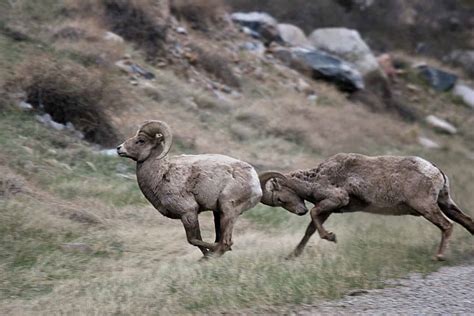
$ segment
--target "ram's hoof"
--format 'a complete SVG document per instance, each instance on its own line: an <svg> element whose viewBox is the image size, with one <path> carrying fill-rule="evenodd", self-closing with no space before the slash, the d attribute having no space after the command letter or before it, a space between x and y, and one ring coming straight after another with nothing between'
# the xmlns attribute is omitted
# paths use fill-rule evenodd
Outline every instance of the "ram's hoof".
<svg viewBox="0 0 474 316"><path fill-rule="evenodd" d="M328 232L327 234L322 237L322 238L332 242L337 243L337 241L336 234L335 234L332 232Z"/></svg>
<svg viewBox="0 0 474 316"><path fill-rule="evenodd" d="M445 259L444 255L441 254L437 254L434 258L434 260L442 262L442 261L446 261L446 257Z"/></svg>
<svg viewBox="0 0 474 316"><path fill-rule="evenodd" d="M302 252L298 252L294 251L292 252L284 258L286 259L284 260L291 260L297 258L301 253Z"/></svg>

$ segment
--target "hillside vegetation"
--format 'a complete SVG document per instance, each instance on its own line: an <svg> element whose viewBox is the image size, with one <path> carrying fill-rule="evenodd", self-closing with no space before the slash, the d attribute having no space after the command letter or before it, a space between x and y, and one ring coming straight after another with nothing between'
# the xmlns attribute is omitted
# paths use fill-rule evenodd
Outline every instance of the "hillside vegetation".
<svg viewBox="0 0 474 316"><path fill-rule="evenodd" d="M134 133L141 122L149 118L168 121L176 138L171 153L221 153L248 161L259 170L289 170L316 166L321 160L340 151L375 154L419 155L435 163L449 175L454 197L461 208L474 217L473 112L449 93L435 93L411 72L401 76L394 89L405 96L421 115L434 113L454 123L459 131L455 136L434 132L423 120L408 122L391 113L375 112L325 82L311 80L270 58L237 48L249 39L221 16L227 8L219 1L212 1L212 11L206 1L172 2L171 12L162 11L162 1L138 0L134 1L0 0L0 279L0 315L51 314L186 314L224 312L258 312L283 313L302 305L340 297L352 289L383 287L386 278L401 277L413 271L428 273L444 265L457 264L474 253L472 236L456 225L446 263L431 260L441 233L424 219L409 217L382 217L364 214L332 215L326 226L338 235L337 245L313 237L302 257L294 260L284 259L300 240L310 219L260 205L241 216L235 228L233 251L216 260L200 261L200 251L187 243L181 223L161 216L144 198L136 185L134 163L102 152ZM155 75L153 80L122 71L115 63L125 57ZM59 123L72 122L76 130L55 130L37 120L46 111ZM204 240L214 239L211 213L200 215ZM435 151L418 145L418 136L432 137L443 146ZM302 78L318 96L315 102L296 86ZM125 42L104 40L105 31L112 31L125 38ZM26 100L35 108L27 111L18 108L19 100ZM400 52L400 58L413 63L418 59ZM185 26L188 34L177 33L176 26Z"/></svg>

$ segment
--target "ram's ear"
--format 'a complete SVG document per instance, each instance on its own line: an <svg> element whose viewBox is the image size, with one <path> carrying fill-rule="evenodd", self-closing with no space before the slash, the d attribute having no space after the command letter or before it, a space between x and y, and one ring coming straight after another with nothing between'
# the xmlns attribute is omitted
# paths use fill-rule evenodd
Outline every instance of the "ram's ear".
<svg viewBox="0 0 474 316"><path fill-rule="evenodd" d="M280 191L281 190L281 186L277 179L275 179L275 178L271 180L272 190L276 191Z"/></svg>
<svg viewBox="0 0 474 316"><path fill-rule="evenodd" d="M155 135L155 139L160 142L162 142L164 137L163 134L159 133L158 133Z"/></svg>

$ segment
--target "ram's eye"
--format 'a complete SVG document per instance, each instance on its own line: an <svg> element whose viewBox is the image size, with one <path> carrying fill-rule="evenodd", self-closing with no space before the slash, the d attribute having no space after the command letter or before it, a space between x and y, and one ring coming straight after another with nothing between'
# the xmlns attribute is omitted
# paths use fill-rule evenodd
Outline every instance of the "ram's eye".
<svg viewBox="0 0 474 316"><path fill-rule="evenodd" d="M140 139L136 141L136 144L142 144L146 142L142 139Z"/></svg>
<svg viewBox="0 0 474 316"><path fill-rule="evenodd" d="M278 203L281 203L282 205L283 201L279 198L277 198Z"/></svg>

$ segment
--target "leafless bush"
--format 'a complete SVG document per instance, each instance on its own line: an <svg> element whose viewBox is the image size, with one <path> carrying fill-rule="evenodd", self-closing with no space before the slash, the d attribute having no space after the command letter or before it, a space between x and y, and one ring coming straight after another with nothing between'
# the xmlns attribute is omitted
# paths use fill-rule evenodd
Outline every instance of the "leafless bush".
<svg viewBox="0 0 474 316"><path fill-rule="evenodd" d="M86 140L106 146L117 144L117 134L112 126L106 113L111 104L115 105L119 102L121 92L110 79L109 80L101 70L86 68L73 62L49 58L50 57L42 56L25 62L17 67L14 77L8 85L26 93L27 101L37 109L48 112L54 121L64 124L70 122L84 134Z"/></svg>

